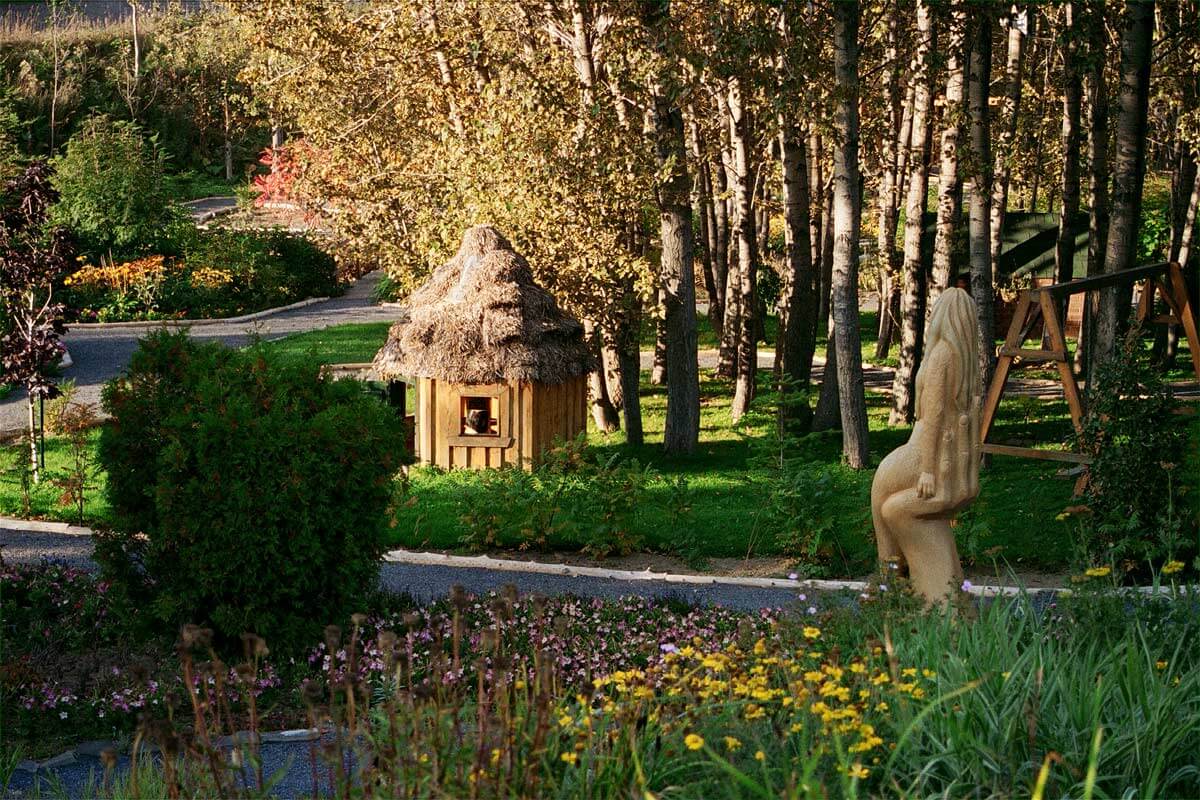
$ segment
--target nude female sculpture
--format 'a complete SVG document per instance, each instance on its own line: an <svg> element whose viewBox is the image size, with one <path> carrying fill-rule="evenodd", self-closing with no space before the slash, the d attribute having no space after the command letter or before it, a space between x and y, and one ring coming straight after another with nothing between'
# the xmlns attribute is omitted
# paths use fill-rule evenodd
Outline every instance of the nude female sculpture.
<svg viewBox="0 0 1200 800"><path fill-rule="evenodd" d="M925 354L916 378L916 419L909 441L883 458L872 483L872 513L880 562L898 560L906 564L913 589L930 603L944 603L962 582L962 571L951 526L953 518L973 501L979 490L980 445L979 440L980 402L979 350L975 303L963 289L949 288L940 295L932 310L926 333Z"/></svg>

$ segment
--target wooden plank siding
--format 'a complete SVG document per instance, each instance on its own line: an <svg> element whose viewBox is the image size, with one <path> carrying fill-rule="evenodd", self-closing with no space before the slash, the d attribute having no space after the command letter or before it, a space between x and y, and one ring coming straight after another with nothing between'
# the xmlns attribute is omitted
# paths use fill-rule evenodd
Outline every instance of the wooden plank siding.
<svg viewBox="0 0 1200 800"><path fill-rule="evenodd" d="M509 384L505 387L476 387L452 384L426 378L418 380L417 415L417 456L420 462L451 468L479 469L515 465L531 468L540 462L543 452L557 440L572 439L586 429L587 411L586 376L580 376L563 384L547 385L524 383ZM460 432L461 397L503 388L500 437L467 444Z"/></svg>

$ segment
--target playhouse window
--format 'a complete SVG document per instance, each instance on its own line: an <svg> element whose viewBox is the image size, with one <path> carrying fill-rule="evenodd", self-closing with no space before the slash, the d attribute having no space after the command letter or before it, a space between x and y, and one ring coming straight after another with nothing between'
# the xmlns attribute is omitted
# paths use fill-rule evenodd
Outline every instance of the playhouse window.
<svg viewBox="0 0 1200 800"><path fill-rule="evenodd" d="M462 396L460 403L460 434L464 436L499 436L500 398L492 396Z"/></svg>

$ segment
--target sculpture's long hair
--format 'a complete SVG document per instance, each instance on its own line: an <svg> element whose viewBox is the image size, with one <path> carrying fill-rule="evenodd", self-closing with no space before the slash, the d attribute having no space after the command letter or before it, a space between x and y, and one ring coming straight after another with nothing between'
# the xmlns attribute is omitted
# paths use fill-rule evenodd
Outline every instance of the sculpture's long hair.
<svg viewBox="0 0 1200 800"><path fill-rule="evenodd" d="M943 291L933 306L925 337L925 352L930 354L939 343L945 343L955 355L957 382L955 394L955 409L960 412L967 411L981 391L979 367L979 340L976 305L971 297L965 290L955 287ZM923 385L922 374L918 371L916 391L916 405L919 414Z"/></svg>

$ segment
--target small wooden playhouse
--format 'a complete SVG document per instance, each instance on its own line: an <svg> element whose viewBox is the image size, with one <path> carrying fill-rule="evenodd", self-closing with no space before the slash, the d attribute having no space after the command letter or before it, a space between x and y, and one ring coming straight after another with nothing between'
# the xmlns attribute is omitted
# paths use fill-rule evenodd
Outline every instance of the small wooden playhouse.
<svg viewBox="0 0 1200 800"><path fill-rule="evenodd" d="M465 232L459 252L408 297L406 316L392 327L386 344L375 357L372 371L383 380L403 380L416 388L414 452L418 462L448 468L480 468L516 465L531 469L556 439L572 439L587 428L587 377L592 360L583 340L581 324L560 310L551 294L535 283L527 262L495 228L482 224Z"/></svg>

